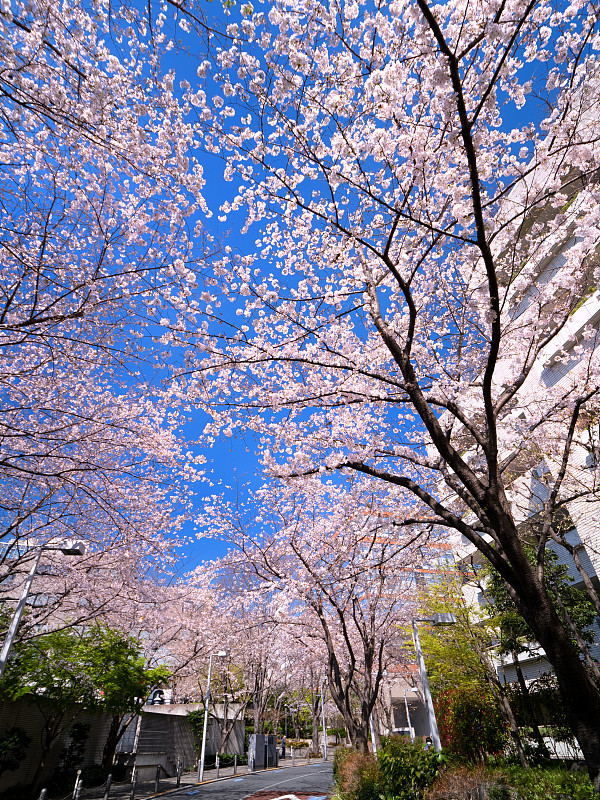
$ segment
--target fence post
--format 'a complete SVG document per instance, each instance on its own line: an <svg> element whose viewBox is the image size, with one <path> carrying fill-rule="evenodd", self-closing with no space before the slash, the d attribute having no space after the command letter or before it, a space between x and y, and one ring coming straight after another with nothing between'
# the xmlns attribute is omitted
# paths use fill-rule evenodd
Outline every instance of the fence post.
<svg viewBox="0 0 600 800"><path fill-rule="evenodd" d="M237 775L237 754L234 754L234 775Z"/></svg>
<svg viewBox="0 0 600 800"><path fill-rule="evenodd" d="M160 785L160 774L161 766L162 765L158 764L156 769L155 788L155 793L156 795L159 791Z"/></svg>
<svg viewBox="0 0 600 800"><path fill-rule="evenodd" d="M134 800L137 782L137 769L135 766L132 771L132 783L130 796L130 800Z"/></svg>
<svg viewBox="0 0 600 800"><path fill-rule="evenodd" d="M220 763L219 755L217 752L216 757L216 779L220 778L219 777Z"/></svg>
<svg viewBox="0 0 600 800"><path fill-rule="evenodd" d="M104 795L103 800L109 800L110 791L112 780L112 774L107 775L106 785L106 789Z"/></svg>

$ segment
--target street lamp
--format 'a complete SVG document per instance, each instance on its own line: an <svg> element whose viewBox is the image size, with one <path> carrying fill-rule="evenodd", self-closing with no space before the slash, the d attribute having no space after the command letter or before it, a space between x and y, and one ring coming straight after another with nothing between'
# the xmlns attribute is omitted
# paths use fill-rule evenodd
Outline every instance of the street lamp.
<svg viewBox="0 0 600 800"><path fill-rule="evenodd" d="M321 697L322 713L323 735L323 749L324 761L328 761L327 744L327 730L326 726L325 703L325 697L324 692L325 680L326 679L322 678L321 685Z"/></svg>
<svg viewBox="0 0 600 800"><path fill-rule="evenodd" d="M456 615L449 613L438 613L429 618L412 618L413 637L420 673L420 679L429 719L429 725L434 748L438 752L442 751L441 745L435 712L433 704L423 655L420 641L418 633L417 622L426 622L436 626L452 625L457 622Z"/></svg>
<svg viewBox="0 0 600 800"><path fill-rule="evenodd" d="M0 680L5 670L9 655L31 587L34 578L38 568L43 550L50 550L61 551L64 555L73 556L82 556L85 552L85 544L80 541L75 542L68 542L61 546L43 545L39 547L35 556L29 573L24 583L22 593L10 624L4 644L0 653Z"/></svg>
<svg viewBox="0 0 600 800"><path fill-rule="evenodd" d="M212 669L212 660L214 655L220 658L224 658L229 655L228 651L219 651L216 653L211 653L209 660L209 668L207 682L205 714L203 728L203 732L200 765L198 775L198 782L202 782L204 771L207 729L210 695L210 685Z"/></svg>

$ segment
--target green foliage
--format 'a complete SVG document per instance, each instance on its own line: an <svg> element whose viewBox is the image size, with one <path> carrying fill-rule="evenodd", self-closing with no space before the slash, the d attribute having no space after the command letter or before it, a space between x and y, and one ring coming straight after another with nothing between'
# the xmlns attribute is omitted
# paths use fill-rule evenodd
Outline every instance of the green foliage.
<svg viewBox="0 0 600 800"><path fill-rule="evenodd" d="M85 663L101 692L100 707L109 714L120 714L140 711L152 689L166 684L170 675L170 670L164 665L147 669L139 643L135 640L109 628L89 628L87 641L88 647Z"/></svg>
<svg viewBox="0 0 600 800"><path fill-rule="evenodd" d="M573 586L573 579L568 573L568 568L558 562L558 555L547 548L544 555L545 561L544 583L559 613L562 605L583 640L589 644L594 641L594 633L590 628L596 617L596 612L592 602L588 595ZM522 652L526 643L534 641L535 637L526 622L518 612L502 578L489 564L484 574L486 596L491 602L489 609L499 630L498 650L502 653ZM531 547L526 548L528 558L534 563L536 556L535 550Z"/></svg>
<svg viewBox="0 0 600 800"><path fill-rule="evenodd" d="M220 755L220 767L226 767L233 766L235 759L234 754L224 753ZM238 754L237 759L237 765L247 765L247 753L242 754Z"/></svg>
<svg viewBox="0 0 600 800"><path fill-rule="evenodd" d="M70 731L68 745L64 748L59 761L58 772L62 774L68 772L74 771L81 766L85 753L86 745L90 730L90 723L75 722Z"/></svg>
<svg viewBox="0 0 600 800"><path fill-rule="evenodd" d="M562 698L558 689L556 677L551 674L545 673L530 682L528 686L529 702L525 702L522 694L521 687L517 684L507 684L506 689L507 695L515 716L517 723L520 727L531 727L536 720L546 727L551 727L553 737L562 741L574 742L574 736L567 717ZM531 716L533 711L535 719Z"/></svg>
<svg viewBox="0 0 600 800"><path fill-rule="evenodd" d="M6 731L0 738L0 774L18 769L20 763L25 757L27 753L27 748L31 742L31 738L22 727L15 726Z"/></svg>
<svg viewBox="0 0 600 800"><path fill-rule="evenodd" d="M203 733L203 727L205 711L202 708L188 713L186 718L190 725L192 730L194 740L194 744L197 755L199 755L201 750L201 745Z"/></svg>
<svg viewBox="0 0 600 800"><path fill-rule="evenodd" d="M474 762L485 760L488 756L502 753L507 743L509 735L508 727L500 712L497 702L490 691L480 686L460 687L444 692L436 698L435 705L442 746L456 758Z"/></svg>
<svg viewBox="0 0 600 800"><path fill-rule="evenodd" d="M0 692L6 699L15 700L25 695L32 695L39 705L48 705L57 710L76 704L90 710L101 710L111 714L137 711L142 707L151 688L165 683L170 673L166 667L147 669L139 644L134 640L118 632L98 626L81 629L72 628L43 635L16 647L0 686Z"/></svg>
<svg viewBox="0 0 600 800"><path fill-rule="evenodd" d="M166 680L170 672L165 667L147 669L138 643L120 633L98 626L82 629L71 628L46 634L16 645L0 685L0 696L10 700L16 700L27 695L36 703L44 719L41 734L42 749L38 765L33 775L31 792L36 793L42 767L54 743L69 727L82 709L89 711L106 711L114 717L141 709L151 687ZM73 737L73 753L64 755L70 762L77 757L78 736ZM70 770L64 769L61 774L68 775Z"/></svg>
<svg viewBox="0 0 600 800"><path fill-rule="evenodd" d="M2 696L10 700L16 700L26 695L31 695L40 706L49 706L58 711L78 703L90 709L98 707L98 700L96 686L84 664L87 647L86 636L69 629L44 635L16 647L6 669L0 688Z"/></svg>
<svg viewBox="0 0 600 800"><path fill-rule="evenodd" d="M426 750L421 742L412 743L404 737L394 736L384 740L378 754L378 780L383 800L418 800L426 789L431 786L438 774L445 759L441 754L436 752L432 749Z"/></svg>
<svg viewBox="0 0 600 800"><path fill-rule="evenodd" d="M419 603L425 617L437 613L453 613L457 623L448 626L432 627L422 624L419 633L426 662L431 689L434 696L444 691L461 686L487 686L490 680L490 669L488 653L494 639L495 631L488 625L482 624L483 620L477 616L477 610L466 605L462 591L462 576L458 572L446 576L421 595Z"/></svg>
<svg viewBox="0 0 600 800"><path fill-rule="evenodd" d="M552 798L569 798L569 800L596 800L597 796L593 786L586 772L571 773L558 766L533 767L527 770L513 765L502 770L504 780L508 786L517 791L519 800L548 800ZM494 797L490 791L490 800L502 800L498 795Z"/></svg>
<svg viewBox="0 0 600 800"><path fill-rule="evenodd" d="M442 755L432 750L426 750L421 742L413 743L401 735L382 739L377 762L370 753L361 753L347 748L337 748L334 758L334 777L341 800L419 800L425 791L434 781L445 759Z"/></svg>
<svg viewBox="0 0 600 800"><path fill-rule="evenodd" d="M333 765L333 777L335 782L338 783L341 768L353 750L343 747L339 747L334 750Z"/></svg>

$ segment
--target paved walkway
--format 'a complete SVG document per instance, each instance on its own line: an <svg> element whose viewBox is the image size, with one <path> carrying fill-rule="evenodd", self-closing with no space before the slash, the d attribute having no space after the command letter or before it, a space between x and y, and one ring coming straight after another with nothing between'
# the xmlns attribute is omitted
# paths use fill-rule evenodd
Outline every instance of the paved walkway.
<svg viewBox="0 0 600 800"><path fill-rule="evenodd" d="M180 787L177 787L177 778L161 778L157 794L155 780L136 784L135 800L146 800L150 798L162 796L168 797L174 793L192 796L192 792L200 798L203 793L202 787L235 779L241 784L243 779L245 785L250 783L249 778L254 778L251 782L258 790L263 787L257 785L268 781L273 773L279 772L295 767L309 767L306 759L296 759L293 766L291 758L279 761L279 767L248 773L247 766L239 766L235 776L233 767L220 768L218 780L215 769L205 770L203 783L198 784L196 771L183 773L181 777ZM131 793L131 783L113 783L110 790L110 800L129 800ZM104 800L106 786L85 789L85 783L79 800ZM311 771L319 765L326 766L321 759L312 759L310 763ZM330 761L327 768L331 768ZM265 776L263 780L258 776ZM294 773L298 772L297 768Z"/></svg>

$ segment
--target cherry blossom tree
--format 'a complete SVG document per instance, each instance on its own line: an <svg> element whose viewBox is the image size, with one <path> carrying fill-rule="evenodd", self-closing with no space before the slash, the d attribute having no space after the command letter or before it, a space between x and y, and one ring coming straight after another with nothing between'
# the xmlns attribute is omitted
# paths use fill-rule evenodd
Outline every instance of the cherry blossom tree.
<svg viewBox="0 0 600 800"><path fill-rule="evenodd" d="M18 577L37 546L67 538L86 539L91 554L76 566L52 560L51 570L66 581L47 596L63 601L67 595L81 599L82 575L107 576L116 567L112 588L88 594L89 612L96 598L103 607L128 568L133 576L165 563L189 501L189 486L197 477L193 456L179 438L180 419L158 380L168 373L168 344L182 317L189 323L196 311L190 295L213 244L203 235L202 168L192 155L194 132L184 126L170 68L163 60L173 46L174 36L164 36L165 15L151 4L141 13L128 4L42 2L9 4L0 11L2 66L0 73L0 197L2 221L0 236L0 451L2 570L10 598L18 588Z"/></svg>
<svg viewBox="0 0 600 800"><path fill-rule="evenodd" d="M428 545L418 532L413 537L402 523L399 527L386 493L374 493L368 479L360 479L349 485L311 481L304 489L273 487L259 491L256 505L236 512L230 505L211 506L210 515L212 529L236 547L219 562L219 568L236 577L231 588L269 598L268 610L295 651L304 652L313 664L307 688L311 692L313 717L319 725L320 683L326 674L332 699L347 725L352 741L364 751L367 747L370 717L375 706L386 666L391 656L399 657L393 646L402 638L398 626L410 619L416 579L416 568L440 558L433 532Z"/></svg>
<svg viewBox="0 0 600 800"><path fill-rule="evenodd" d="M196 332L199 351L188 356L198 378L187 396L213 417L206 437L244 425L258 435L268 471L300 480L327 471L362 473L390 488L402 505L406 527L442 526L463 536L493 563L554 667L567 712L595 784L600 789L600 695L544 585L545 543L563 538L566 514L585 498L595 502L599 467L581 470L583 449L591 444L584 428L597 425L598 369L597 329L580 306L597 282L598 205L598 10L588 2L555 3L545 0L434 4L424 0L378 3L281 0L264 13L248 5L227 30L234 39L201 69L209 75L202 115L207 128L207 147L226 160L224 178L234 182L231 200L222 207L222 218L243 213L257 243L255 252L223 258L216 264L213 296L224 302L219 325ZM524 536L536 543L536 562L529 563L522 542ZM535 516L527 521L532 495L523 485L534 481Z"/></svg>

